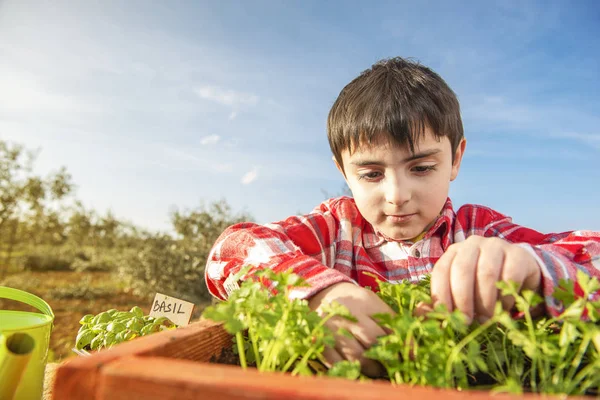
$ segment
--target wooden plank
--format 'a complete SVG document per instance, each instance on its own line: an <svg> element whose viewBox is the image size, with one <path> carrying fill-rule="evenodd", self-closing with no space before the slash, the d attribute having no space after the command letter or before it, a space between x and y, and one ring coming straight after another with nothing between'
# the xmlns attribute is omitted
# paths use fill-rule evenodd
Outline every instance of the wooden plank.
<svg viewBox="0 0 600 400"><path fill-rule="evenodd" d="M157 356L196 361L209 361L211 357L219 355L223 348L229 347L233 344L231 336L224 329L221 323L216 323L209 320L204 320L179 328L175 330L163 332L136 340L148 339L145 350L140 351L137 355L142 356Z"/></svg>
<svg viewBox="0 0 600 400"><path fill-rule="evenodd" d="M454 400L480 400L492 398L496 400L522 398L522 396L492 395L488 392L446 390L420 387L394 386L386 382L378 381L361 382L321 377L294 377L288 374L260 373L256 369L243 370L239 367L214 364L209 364L155 357L150 358L128 357L113 363L104 368L102 387L99 399L106 400L129 400L133 399L156 400L174 399L183 400L201 399L222 400L245 400L252 399L275 400L354 400L358 399L373 400L387 399L408 400L437 400L441 399Z"/></svg>
<svg viewBox="0 0 600 400"><path fill-rule="evenodd" d="M100 385L100 371L111 363L125 357L134 356L159 356L197 361L207 361L214 355L218 355L223 347L231 346L231 338L220 325L206 319L174 330L166 331L143 337L118 345L110 349L97 352L88 357L81 356L70 359L58 368L52 391L55 400L80 398L93 399L97 398L97 391Z"/></svg>
<svg viewBox="0 0 600 400"><path fill-rule="evenodd" d="M385 381L360 382L322 377L293 377L287 374L271 373L259 373L256 369L243 370L239 367L206 363L212 356L220 353L221 349L231 345L231 339L221 326L210 321L201 321L173 331L167 331L134 340L97 353L89 357L78 357L68 361L58 368L52 395L56 400L85 399L108 400L119 399L128 400L141 398L145 400L188 399L240 400L244 399L301 400L360 399L372 400L384 398L413 400L417 397L421 400L463 400L482 400L492 397L496 400L513 399L554 398L550 396L527 394L522 396L492 395L486 391L466 391L446 390L422 387L395 386ZM570 400L587 399L584 397L569 397Z"/></svg>

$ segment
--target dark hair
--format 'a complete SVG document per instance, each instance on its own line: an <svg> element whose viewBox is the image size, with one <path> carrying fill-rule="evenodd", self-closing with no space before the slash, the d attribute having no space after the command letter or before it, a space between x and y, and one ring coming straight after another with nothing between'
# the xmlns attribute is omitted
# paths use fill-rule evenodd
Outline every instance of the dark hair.
<svg viewBox="0 0 600 400"><path fill-rule="evenodd" d="M409 147L410 151L414 153L414 144L423 134L426 125L430 127L437 138L448 137L451 143L453 156L463 136L463 128L460 113L460 107L456 95L439 75L430 69L412 60L398 57L379 61L343 88L331 109L328 117L327 130L330 147L339 165L343 168L341 153L346 149L352 152L360 145L372 143L383 135L393 144Z"/></svg>

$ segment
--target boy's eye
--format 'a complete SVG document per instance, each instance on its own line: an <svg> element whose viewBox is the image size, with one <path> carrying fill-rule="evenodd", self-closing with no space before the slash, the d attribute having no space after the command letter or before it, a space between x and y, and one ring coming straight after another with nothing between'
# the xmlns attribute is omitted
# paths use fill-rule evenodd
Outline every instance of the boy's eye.
<svg viewBox="0 0 600 400"><path fill-rule="evenodd" d="M435 170L435 165L424 165L420 166L417 166L413 167L413 171L417 173L421 173L421 174L429 172Z"/></svg>
<svg viewBox="0 0 600 400"><path fill-rule="evenodd" d="M374 180L380 177L381 175L381 173L377 171L372 171L374 172L363 173L365 174L359 174L358 180L364 179L369 180Z"/></svg>

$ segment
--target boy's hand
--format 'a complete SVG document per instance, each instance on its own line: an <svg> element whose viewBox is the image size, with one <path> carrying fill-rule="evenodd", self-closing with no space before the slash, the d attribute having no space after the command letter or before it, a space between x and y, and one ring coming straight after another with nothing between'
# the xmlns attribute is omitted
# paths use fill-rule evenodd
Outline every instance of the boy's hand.
<svg viewBox="0 0 600 400"><path fill-rule="evenodd" d="M330 365L342 360L360 361L362 372L366 375L372 377L382 376L385 371L380 363L364 357L363 352L375 343L378 337L387 333L371 319L372 315L378 313L394 313L392 309L379 298L376 294L369 290L347 282L341 282L322 290L309 299L309 306L314 310L318 311L320 306L335 301L348 308L350 312L358 321L352 322L340 317L333 317L325 324L335 335L336 343L334 348L326 348L323 354ZM339 328L344 328L352 334L352 338L342 335L336 334Z"/></svg>
<svg viewBox="0 0 600 400"><path fill-rule="evenodd" d="M431 293L434 304L443 303L450 311L458 309L468 316L470 323L475 317L479 321L484 321L493 315L496 301L500 298L500 293L496 286L497 281L515 282L519 285L517 289L529 289L538 292L541 282L541 273L540 268L533 256L524 249L501 239L477 236L470 236L464 241L451 245L434 266L431 278ZM510 310L514 305L514 298L509 295L501 298L504 310Z"/></svg>

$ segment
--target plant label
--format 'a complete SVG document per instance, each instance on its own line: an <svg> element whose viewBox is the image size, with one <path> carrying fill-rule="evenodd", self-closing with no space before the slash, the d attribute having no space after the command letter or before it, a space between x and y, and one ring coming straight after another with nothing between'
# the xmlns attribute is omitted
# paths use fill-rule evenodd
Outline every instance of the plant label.
<svg viewBox="0 0 600 400"><path fill-rule="evenodd" d="M240 287L238 283L235 278L235 274L230 274L228 278L225 281L223 286L228 296L230 296L234 291L239 289Z"/></svg>
<svg viewBox="0 0 600 400"><path fill-rule="evenodd" d="M159 293L156 293L149 315L155 317L166 317L178 326L183 326L188 325L195 305L189 302Z"/></svg>

